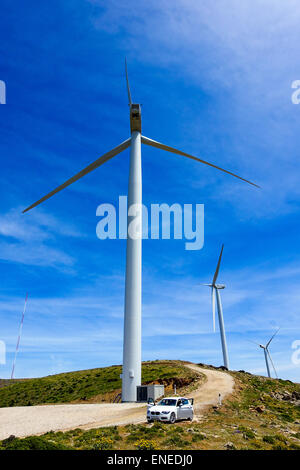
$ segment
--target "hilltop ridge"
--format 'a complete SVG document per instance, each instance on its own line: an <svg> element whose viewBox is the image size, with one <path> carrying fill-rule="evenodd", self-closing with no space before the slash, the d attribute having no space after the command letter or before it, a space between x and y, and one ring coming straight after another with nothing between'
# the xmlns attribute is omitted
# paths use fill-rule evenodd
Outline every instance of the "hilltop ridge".
<svg viewBox="0 0 300 470"><path fill-rule="evenodd" d="M180 361L151 361L143 364L143 382L164 382L166 387L166 394L172 393L175 382L179 393L189 392L190 396L202 394L200 386L203 382L203 393L205 389L205 371L209 369L231 375L234 380L234 390L223 402L221 406L210 406L198 413L192 423L180 422L173 426L164 423L146 424L135 424L105 427L87 430L77 429L64 432L49 432L41 436L33 436L22 439L12 437L0 443L0 449L37 449L41 448L98 449L206 449L293 450L300 450L300 384L285 380L253 375L244 371L225 371L223 367L216 367L200 364L203 374L195 373L188 367L191 363ZM0 401L1 405L14 397L14 406L29 399L41 403L42 399L52 400L55 392L61 398L68 398L72 404L79 401L71 401L76 395L81 403L103 402L110 400L120 388L120 365L107 368L61 374L40 379L31 379L0 388ZM89 396L83 400L83 393ZM42 392L37 391L40 385ZM52 384L53 390L49 391Z"/></svg>
<svg viewBox="0 0 300 470"><path fill-rule="evenodd" d="M27 406L44 404L73 403L96 403L111 402L121 390L121 381L120 376L122 367L118 365L114 366L56 374L40 378L13 380L11 384L10 380L0 380L0 407L23 406ZM184 366L184 362L180 361L174 361L163 360L159 361L154 361L144 362L142 366L142 384L159 383L164 384L167 393L171 392L175 384L178 391L199 382L199 375Z"/></svg>

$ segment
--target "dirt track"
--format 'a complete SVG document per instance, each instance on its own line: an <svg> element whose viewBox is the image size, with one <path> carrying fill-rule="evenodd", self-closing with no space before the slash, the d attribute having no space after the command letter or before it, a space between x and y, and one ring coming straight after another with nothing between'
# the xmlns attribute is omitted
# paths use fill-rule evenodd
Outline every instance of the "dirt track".
<svg viewBox="0 0 300 470"><path fill-rule="evenodd" d="M221 398L224 399L233 392L234 384L234 379L230 374L223 372L201 368L193 364L186 364L186 366L195 371L200 372L207 376L207 380L195 391L193 391L191 395L194 397L194 406L195 418L199 417L207 407L213 405L217 405L219 400L219 393L221 394Z"/></svg>
<svg viewBox="0 0 300 470"><path fill-rule="evenodd" d="M131 423L136 424L145 422L146 412L146 404L124 403L120 404L90 404L68 405L50 405L23 407L0 408L0 440L4 439L12 435L20 437L36 434L42 434L49 431L67 430L79 427L83 429L89 429L97 427L112 425L123 425ZM207 379L200 387L191 394L195 399L194 409L196 421L208 405L216 405L218 402L218 394L221 393L223 399L233 392L234 380L228 373L212 370L204 369L192 364L185 364L191 369L205 374Z"/></svg>

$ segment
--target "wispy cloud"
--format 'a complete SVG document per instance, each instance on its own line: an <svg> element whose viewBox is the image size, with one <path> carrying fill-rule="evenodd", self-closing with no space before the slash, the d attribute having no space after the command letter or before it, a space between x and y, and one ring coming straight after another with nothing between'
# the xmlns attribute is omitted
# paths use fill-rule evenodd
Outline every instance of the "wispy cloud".
<svg viewBox="0 0 300 470"><path fill-rule="evenodd" d="M24 362L28 355L37 354L31 358L30 363L38 367L39 358L46 354L53 354L48 366L44 363L44 374L54 371L52 362L64 364L70 370L77 368L78 355L81 355L81 364L105 365L111 362L122 363L123 313L123 297L124 293L123 276L117 275L98 278L91 286L83 288L85 294L76 292L72 295L59 298L30 298L22 342L22 357L19 371L26 367ZM291 363L291 343L300 335L298 316L293 313L300 302L293 294L294 284L289 285L290 280L287 274L289 267L282 267L281 287L276 289L275 297L266 295L273 283L273 272L267 271L258 279L259 289L253 280L245 287L243 278L245 274L228 270L220 272L223 279L231 278L230 285L222 292L223 296L224 314L232 368L243 369L256 373L265 373L263 359L255 345L251 345L248 340L263 342L268 339L277 325L282 327L272 345L272 355L277 369L281 377L297 377L298 373L297 367ZM199 279L193 277L176 280L165 280L146 274L143 310L143 359L166 358L178 358L221 365L221 351L218 333L213 334L211 316L210 294L207 289L199 284ZM13 353L16 333L12 334L12 321L18 323L21 300L10 296L3 296L0 300L0 308L3 319L3 339L7 342L9 355ZM248 271L248 279L254 279L254 274ZM115 295L110 288L115 285ZM279 270L275 276L280 279ZM281 312L285 312L284 319ZM295 271L292 265L291 272Z"/></svg>
<svg viewBox="0 0 300 470"><path fill-rule="evenodd" d="M40 209L36 209L29 214L22 214L22 210L23 208L19 207L10 210L10 211L4 214L0 214L0 235L13 238L24 241L31 240L43 241L43 240L60 235L72 237L82 237L85 235L79 231L78 227L68 222L59 219L51 214L47 213Z"/></svg>
<svg viewBox="0 0 300 470"><path fill-rule="evenodd" d="M53 245L58 236L69 238L74 238L83 237L82 233L70 223L60 220L51 215L39 210L35 210L30 216L26 216L21 213L21 208L11 210L7 213L0 215L0 259L11 262L35 266L46 266L50 267L61 268L65 266L70 267L75 263L74 257L55 247Z"/></svg>
<svg viewBox="0 0 300 470"><path fill-rule="evenodd" d="M212 103L210 110L205 104L205 112L195 113L196 102L190 103L188 97L184 95L178 104L181 108L183 132L176 140L188 150L237 172L260 184L264 190L255 192L211 170L207 171L199 165L192 174L187 172L187 183L197 190L197 180L206 179L206 193L216 200L222 193L222 200L228 202L235 201L235 209L243 219L255 218L272 218L298 211L300 193L297 175L300 169L294 146L297 133L296 107L290 103L291 83L299 72L295 58L298 52L300 5L297 1L262 0L219 0L212 2L196 2L181 0L170 2L163 0L159 5L154 1L135 3L130 0L121 3L111 0L92 22L96 28L111 36L126 30L122 47L132 62L155 67L181 77L183 93L187 82L201 90ZM149 76L149 100L151 95L161 96L156 77ZM185 123L186 112L193 111L193 117ZM212 188L217 182L219 189L217 193ZM140 86L136 75L134 86ZM90 0L94 4L99 4L98 0Z"/></svg>

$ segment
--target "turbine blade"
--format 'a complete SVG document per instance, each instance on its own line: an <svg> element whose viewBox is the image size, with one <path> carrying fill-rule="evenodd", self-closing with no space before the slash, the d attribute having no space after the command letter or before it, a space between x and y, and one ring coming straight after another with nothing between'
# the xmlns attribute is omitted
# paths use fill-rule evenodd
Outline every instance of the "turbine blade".
<svg viewBox="0 0 300 470"><path fill-rule="evenodd" d="M268 356L269 356L273 369L275 373L276 378L278 378L278 376L273 362L270 354L268 349L266 348Z"/></svg>
<svg viewBox="0 0 300 470"><path fill-rule="evenodd" d="M237 178L241 180L259 188L260 186L231 172L206 161L181 151L148 138L142 135L141 139L142 143L151 146L183 156L197 161L219 170Z"/></svg>
<svg viewBox="0 0 300 470"><path fill-rule="evenodd" d="M222 244L221 252L220 253L217 266L214 276L212 283L214 285L215 285L219 272L221 260L222 259L222 255L224 246L224 244Z"/></svg>
<svg viewBox="0 0 300 470"><path fill-rule="evenodd" d="M245 341L250 342L256 345L260 346L260 344L252 340L247 339L247 340Z"/></svg>
<svg viewBox="0 0 300 470"><path fill-rule="evenodd" d="M97 168L130 146L131 138L129 138L118 146L106 153L102 156L75 175L56 188L40 199L22 211L24 213L35 207L51 197L60 191L78 180L84 176Z"/></svg>
<svg viewBox="0 0 300 470"><path fill-rule="evenodd" d="M128 74L127 65L127 61L125 57L125 70L126 76L127 88L129 104L130 105L132 104L132 100L131 95L129 83Z"/></svg>
<svg viewBox="0 0 300 470"><path fill-rule="evenodd" d="M269 341L266 345L266 347L267 349L269 345L278 332L280 328L277 329L277 330L273 335Z"/></svg>
<svg viewBox="0 0 300 470"><path fill-rule="evenodd" d="M215 322L215 289L216 288L212 287L212 305L213 321L213 329L214 333L216 331Z"/></svg>

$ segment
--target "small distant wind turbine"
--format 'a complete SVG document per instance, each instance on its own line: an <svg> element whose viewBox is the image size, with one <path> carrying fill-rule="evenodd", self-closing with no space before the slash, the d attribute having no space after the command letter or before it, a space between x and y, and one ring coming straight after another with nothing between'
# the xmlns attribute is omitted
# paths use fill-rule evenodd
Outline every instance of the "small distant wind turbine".
<svg viewBox="0 0 300 470"><path fill-rule="evenodd" d="M280 328L278 328L276 332L272 335L271 339L265 344L267 345L262 345L262 344L251 341L253 343L257 345L264 350L264 355L266 364L267 374L270 379L271 377L270 369L269 365L268 358L269 357L271 363L275 374L276 378L278 378L278 376L268 348L271 342L275 336L278 332Z"/></svg>
<svg viewBox="0 0 300 470"><path fill-rule="evenodd" d="M124 331L122 378L122 401L129 402L137 401L137 386L141 384L141 279L142 257L141 247L142 235L142 176L141 143L150 146L192 159L231 175L254 186L259 186L233 173L206 161L141 135L141 104L133 103L130 90L127 69L127 65L125 60L125 68L127 89L130 112L130 121L131 137L113 149L109 151L59 186L25 209L23 212L29 211L62 190L102 165L126 149L130 147L130 162L128 192L127 234L127 244L125 286ZM134 237L129 235L129 226L134 215L136 224L139 228ZM130 213L129 208L138 209L138 215Z"/></svg>
<svg viewBox="0 0 300 470"><path fill-rule="evenodd" d="M25 301L23 310L20 324L18 338L15 353L12 369L11 375L11 379L15 378L14 377L15 368L17 356L18 355L21 337L23 327L24 319L27 303L28 297L28 293L26 293Z"/></svg>
<svg viewBox="0 0 300 470"><path fill-rule="evenodd" d="M216 270L211 284L205 284L203 285L211 287L212 301L213 325L214 332L216 331L215 324L215 297L217 297L218 315L221 340L223 356L224 365L228 370L229 368L228 352L227 348L226 337L224 323L223 312L222 308L221 297L219 291L227 287L223 284L216 284L219 272L222 256L224 245L223 243L221 250L218 261Z"/></svg>

